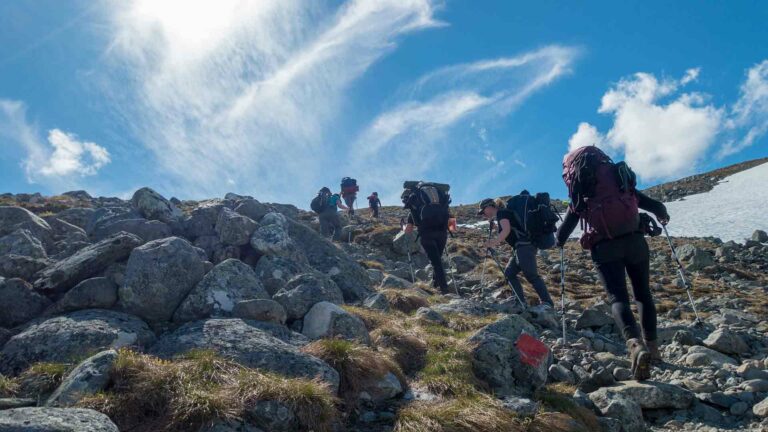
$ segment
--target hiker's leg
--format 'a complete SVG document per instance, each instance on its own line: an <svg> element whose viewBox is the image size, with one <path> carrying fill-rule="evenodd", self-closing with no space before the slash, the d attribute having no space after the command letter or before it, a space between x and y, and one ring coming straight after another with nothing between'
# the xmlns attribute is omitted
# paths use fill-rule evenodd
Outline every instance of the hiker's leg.
<svg viewBox="0 0 768 432"><path fill-rule="evenodd" d="M526 279L534 288L542 302L554 307L554 303L548 291L545 283L538 273L536 260L537 248L532 245L521 245L516 249L518 264L522 271Z"/></svg>
<svg viewBox="0 0 768 432"><path fill-rule="evenodd" d="M655 305L649 285L649 260L648 245L643 237L637 236L636 238L628 239L630 243L628 247L632 248L632 255L628 258L634 258L627 265L627 273L632 284L633 292L641 319L641 326L646 341L656 341L657 337L657 317Z"/></svg>
<svg viewBox="0 0 768 432"><path fill-rule="evenodd" d="M438 252L438 256L437 260L440 266L440 271L436 273L438 274L437 282L442 292L446 293L450 291L449 290L447 279L443 262L443 257L447 243L447 239L448 235L447 231L442 231L435 233L435 239L437 246Z"/></svg>
<svg viewBox="0 0 768 432"><path fill-rule="evenodd" d="M521 299L523 304L528 304L525 298L522 285L518 279L517 275L521 270L519 265L514 254L510 259L506 266L504 270L504 274L507 279L512 287L517 297Z"/></svg>
<svg viewBox="0 0 768 432"><path fill-rule="evenodd" d="M333 238L336 242L337 241L341 239L342 229L342 225L340 217L337 212L334 212L332 217L331 219L331 223L334 231L333 234Z"/></svg>
<svg viewBox="0 0 768 432"><path fill-rule="evenodd" d="M420 233L420 242L432 265L433 269L433 287L437 287L444 293L449 292L442 260L442 252L445 246L445 241L443 241L441 246L439 233L428 232Z"/></svg>
<svg viewBox="0 0 768 432"><path fill-rule="evenodd" d="M325 237L329 237L331 234L331 230L332 230L328 216L326 213L320 213L319 216L320 229L321 235Z"/></svg>
<svg viewBox="0 0 768 432"><path fill-rule="evenodd" d="M622 334L626 340L640 338L640 332L634 317L630 308L629 297L626 286L625 265L623 261L619 260L603 263L596 263L599 277L603 285L608 297L608 301L611 306L614 319Z"/></svg>

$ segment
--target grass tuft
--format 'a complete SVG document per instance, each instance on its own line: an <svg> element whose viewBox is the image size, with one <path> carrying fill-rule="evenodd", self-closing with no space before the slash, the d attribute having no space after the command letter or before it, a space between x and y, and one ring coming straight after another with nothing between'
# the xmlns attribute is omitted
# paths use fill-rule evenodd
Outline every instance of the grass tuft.
<svg viewBox="0 0 768 432"><path fill-rule="evenodd" d="M392 350L392 356L405 374L412 374L424 368L426 364L427 348L427 344L413 333L401 329L395 326L379 328L371 333L372 340L376 346Z"/></svg>
<svg viewBox="0 0 768 432"><path fill-rule="evenodd" d="M222 358L210 351L193 351L173 361L169 361L121 349L114 365L113 381L107 391L83 399L78 405L100 411L112 418L121 430L152 431L156 430L175 431L195 430L210 421L242 418L251 406L260 401L278 401L290 407L300 421L301 430L329 431L335 415L335 399L326 385L316 381L281 377L244 367L234 362Z"/></svg>
<svg viewBox="0 0 768 432"><path fill-rule="evenodd" d="M341 339L323 339L314 342L302 348L303 352L314 356L326 362L338 372L340 376L339 394L348 403L348 408L355 408L356 400L361 390L367 385L374 383L384 377L390 372L395 374L403 385L407 383L406 379L397 363L382 353L356 343Z"/></svg>
<svg viewBox="0 0 768 432"><path fill-rule="evenodd" d="M402 290L385 290L381 292L387 299L392 308L406 314L412 313L422 307L429 307L429 300L423 297L414 294L410 294Z"/></svg>
<svg viewBox="0 0 768 432"><path fill-rule="evenodd" d="M18 391L28 397L33 397L38 398L51 393L57 388L73 366L72 364L59 363L41 362L32 365L15 379L19 386Z"/></svg>
<svg viewBox="0 0 768 432"><path fill-rule="evenodd" d="M372 309L361 307L348 305L344 305L341 307L351 314L361 319L369 331L386 326L388 327L393 325L398 314L397 312L387 312L387 313Z"/></svg>
<svg viewBox="0 0 768 432"><path fill-rule="evenodd" d="M540 390L535 394L535 398L543 404L553 410L566 414L586 426L589 430L593 431L601 429L597 416L588 409L578 405L574 402L571 396L575 390L575 387L562 383L557 383L548 385ZM560 429L551 429L555 431ZM537 429L540 430L548 430L546 429Z"/></svg>
<svg viewBox="0 0 768 432"><path fill-rule="evenodd" d="M498 401L488 396L475 396L448 400L435 403L414 403L400 411L395 427L395 432L524 432L525 428L512 412L502 407Z"/></svg>
<svg viewBox="0 0 768 432"><path fill-rule="evenodd" d="M19 389L19 384L17 380L13 378L0 374L0 397L4 398L13 397L16 395Z"/></svg>

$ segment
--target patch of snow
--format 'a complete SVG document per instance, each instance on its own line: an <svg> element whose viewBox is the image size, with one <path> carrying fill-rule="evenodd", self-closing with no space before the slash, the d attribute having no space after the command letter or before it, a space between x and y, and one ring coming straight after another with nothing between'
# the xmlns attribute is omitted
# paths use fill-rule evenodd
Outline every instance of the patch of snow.
<svg viewBox="0 0 768 432"><path fill-rule="evenodd" d="M234 307L234 303L227 292L222 290L215 290L211 292L211 299L214 304L214 308L218 310L223 311L231 312Z"/></svg>

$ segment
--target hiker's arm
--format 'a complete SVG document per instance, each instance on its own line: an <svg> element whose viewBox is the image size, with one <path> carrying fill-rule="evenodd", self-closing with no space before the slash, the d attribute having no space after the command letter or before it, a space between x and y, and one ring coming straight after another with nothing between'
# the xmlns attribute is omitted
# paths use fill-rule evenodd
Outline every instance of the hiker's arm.
<svg viewBox="0 0 768 432"><path fill-rule="evenodd" d="M578 215L572 212L569 208L562 223L558 229L556 234L558 247L563 247L573 231L576 227L578 223L579 219Z"/></svg>
<svg viewBox="0 0 768 432"><path fill-rule="evenodd" d="M495 247L501 245L511 233L512 229L509 219L501 219L499 222L501 229L496 238L492 239L487 242L487 247Z"/></svg>
<svg viewBox="0 0 768 432"><path fill-rule="evenodd" d="M337 205L340 209L344 210L348 210L349 208L343 204L343 203L342 199L338 199L340 200L337 200Z"/></svg>
<svg viewBox="0 0 768 432"><path fill-rule="evenodd" d="M670 217L668 213L664 204L652 198L651 198L639 191L636 191L636 195L638 198L638 205L641 209L649 211L653 213L656 217L659 222L665 225L669 222Z"/></svg>

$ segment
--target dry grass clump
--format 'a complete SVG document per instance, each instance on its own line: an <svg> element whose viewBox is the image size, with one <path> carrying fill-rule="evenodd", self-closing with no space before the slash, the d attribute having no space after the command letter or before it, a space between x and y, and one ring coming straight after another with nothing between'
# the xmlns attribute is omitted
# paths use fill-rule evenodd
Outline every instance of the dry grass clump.
<svg viewBox="0 0 768 432"><path fill-rule="evenodd" d="M538 414L529 424L526 432L594 432L602 430L599 424L596 429L587 427L585 424L567 414L559 412L548 412Z"/></svg>
<svg viewBox="0 0 768 432"><path fill-rule="evenodd" d="M425 366L418 375L418 383L431 392L445 397L463 397L475 395L483 388L483 384L476 378L473 371L470 347L466 343L441 336L431 336L427 338L428 349Z"/></svg>
<svg viewBox="0 0 768 432"><path fill-rule="evenodd" d="M435 403L417 403L404 408L399 414L395 428L395 432L525 432L526 428L516 417L513 413L506 409L496 400L489 396L476 396L445 400Z"/></svg>
<svg viewBox="0 0 768 432"><path fill-rule="evenodd" d="M408 383L397 363L382 353L356 343L341 339L321 339L302 348L303 352L314 356L326 362L338 372L340 377L339 394L347 403L350 408L355 407L357 397L365 386L376 382L391 372L397 376L403 386Z"/></svg>
<svg viewBox="0 0 768 432"><path fill-rule="evenodd" d="M482 328L499 320L501 316L498 314L492 314L484 316L477 316L458 313L451 313L443 315L448 321L448 326L457 332L463 333L474 332Z"/></svg>
<svg viewBox="0 0 768 432"><path fill-rule="evenodd" d="M381 292L387 299L391 307L394 309L407 314L414 312L420 308L429 306L429 300L423 297L414 294L410 294L403 290L385 290Z"/></svg>
<svg viewBox="0 0 768 432"><path fill-rule="evenodd" d="M416 335L414 333L403 330L396 326L390 327L382 327L377 329L371 333L372 340L376 346L392 350L392 357L398 364L404 373L409 375L421 370L426 364L427 344Z"/></svg>
<svg viewBox="0 0 768 432"><path fill-rule="evenodd" d="M32 365L13 380L17 383L17 392L27 397L32 397L37 398L51 393L57 388L73 366L72 364L43 362Z"/></svg>
<svg viewBox="0 0 768 432"><path fill-rule="evenodd" d="M392 326L396 321L398 313L396 312L384 312L372 309L362 307L347 305L341 305L342 308L351 314L361 319L369 331L376 329L383 326Z"/></svg>
<svg viewBox="0 0 768 432"><path fill-rule="evenodd" d="M0 397L5 398L12 397L16 395L19 389L19 385L16 379L0 374Z"/></svg>
<svg viewBox="0 0 768 432"><path fill-rule="evenodd" d="M247 368L228 360L223 359L208 351L196 351L176 360L168 361L122 349L114 365L113 382L106 392L83 399L78 406L95 409L108 415L122 430L145 431L182 431L195 430L208 422L218 419L226 420L243 417L250 406L259 401L279 401L292 409L300 421L301 430L328 431L335 414L335 399L325 384L305 379L285 378Z"/></svg>
<svg viewBox="0 0 768 432"><path fill-rule="evenodd" d="M595 431L601 429L597 416L590 410L576 404L571 397L576 387L562 383L557 383L548 385L540 390L535 394L535 398L544 405L556 411L566 414L579 422L585 426L587 431ZM557 429L553 427L552 429L535 429L540 430L570 431L574 429ZM558 419L552 419L552 423L558 423Z"/></svg>
<svg viewBox="0 0 768 432"><path fill-rule="evenodd" d="M366 269L374 269L383 271L384 269L384 265L379 262L371 260L360 260L362 261L358 261L360 265L364 267Z"/></svg>

